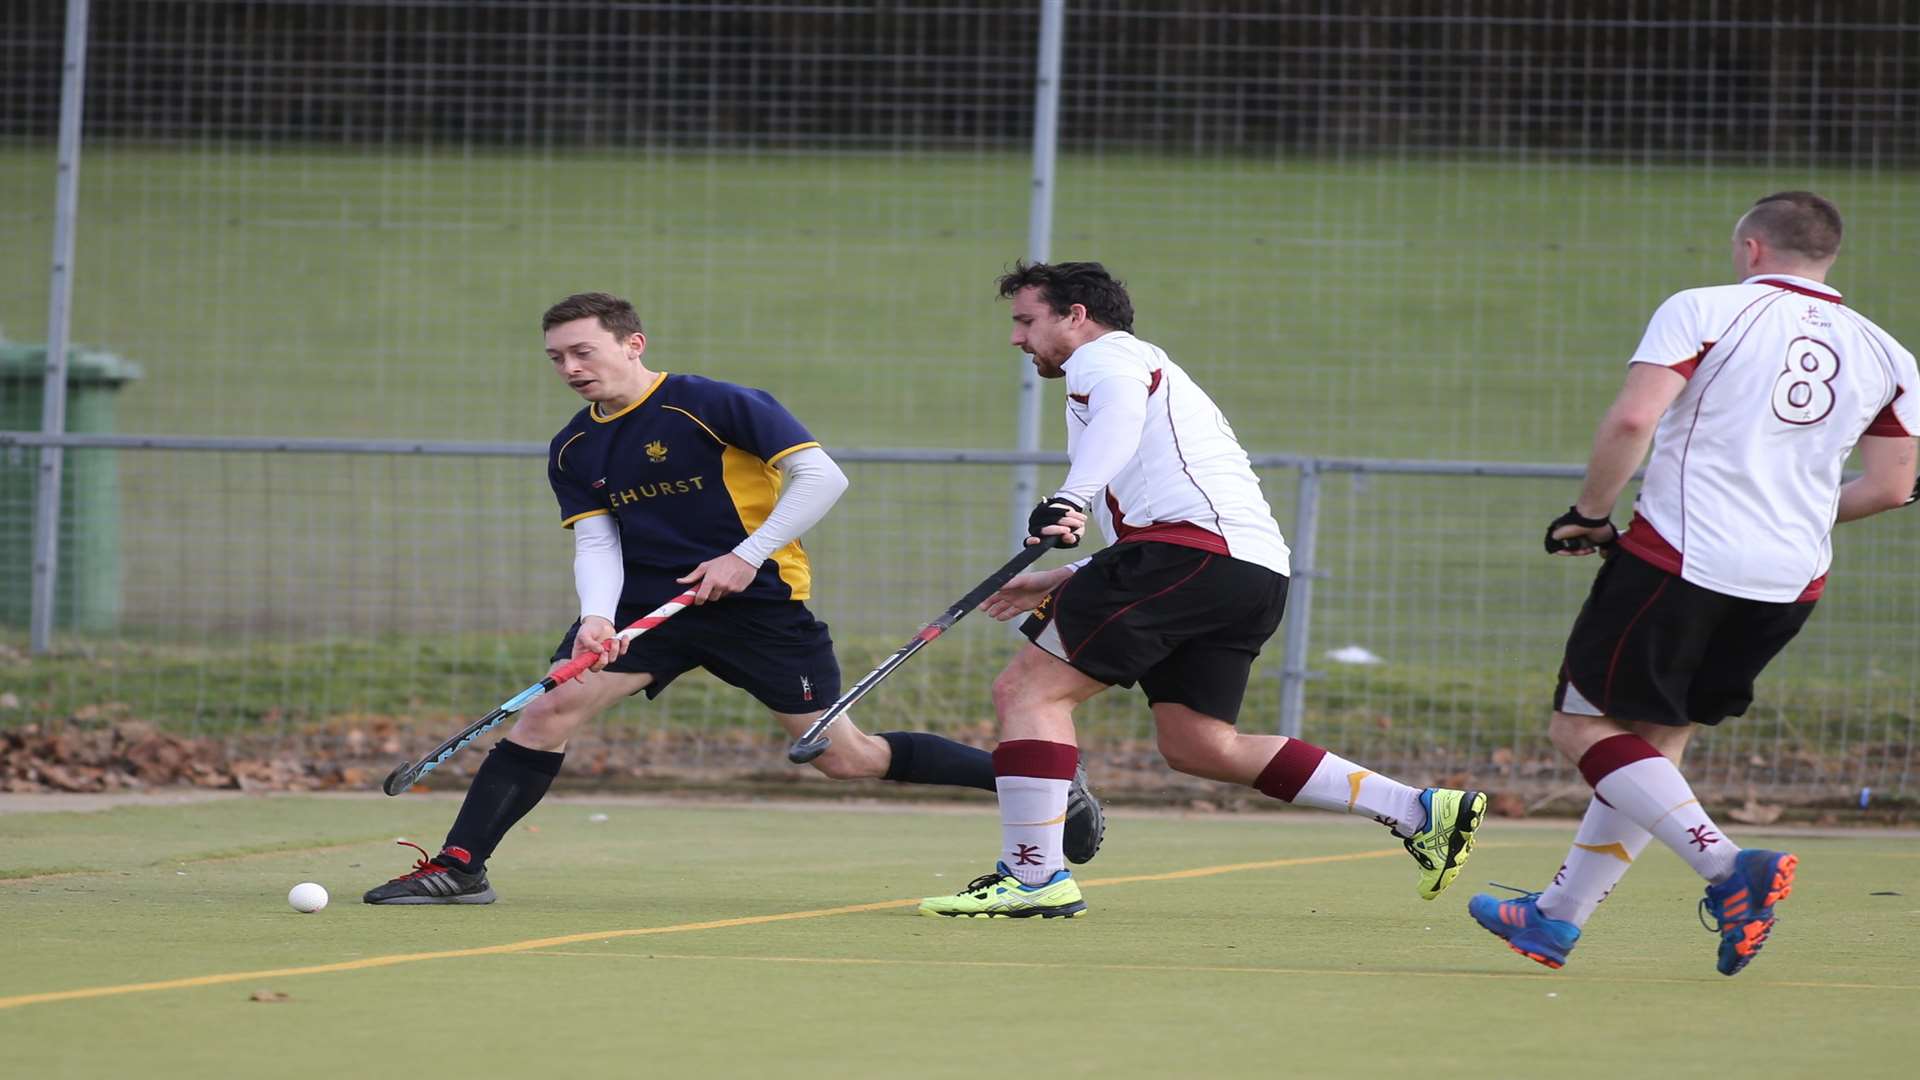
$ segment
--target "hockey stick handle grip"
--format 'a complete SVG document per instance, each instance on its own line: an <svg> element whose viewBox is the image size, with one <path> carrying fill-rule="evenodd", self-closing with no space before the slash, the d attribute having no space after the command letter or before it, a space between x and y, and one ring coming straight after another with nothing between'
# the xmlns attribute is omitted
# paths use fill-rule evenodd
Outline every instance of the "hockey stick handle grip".
<svg viewBox="0 0 1920 1080"><path fill-rule="evenodd" d="M1040 542L1025 547L1006 563L974 588L929 625L944 631L969 612L973 610L1057 545L1057 536L1040 537Z"/></svg>
<svg viewBox="0 0 1920 1080"><path fill-rule="evenodd" d="M673 615L693 603L694 590L687 590L659 606L615 635L620 640L629 641L664 622ZM549 674L543 683L551 682L550 689L577 677L591 667L599 657L594 653L587 653L577 657Z"/></svg>

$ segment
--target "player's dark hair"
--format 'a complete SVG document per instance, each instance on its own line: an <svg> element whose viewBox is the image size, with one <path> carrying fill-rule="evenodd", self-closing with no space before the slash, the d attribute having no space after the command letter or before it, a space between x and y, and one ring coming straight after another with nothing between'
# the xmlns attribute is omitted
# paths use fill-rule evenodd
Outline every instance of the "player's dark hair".
<svg viewBox="0 0 1920 1080"><path fill-rule="evenodd" d="M1827 199L1808 191L1783 191L1760 198L1745 216L1742 228L1760 233L1775 247L1817 261L1829 260L1839 252L1842 235L1842 218L1835 204Z"/></svg>
<svg viewBox="0 0 1920 1080"><path fill-rule="evenodd" d="M1091 320L1111 329L1131 332L1135 314L1124 283L1116 279L1099 262L1030 263L1019 259L1012 269L997 280L1000 298L1010 298L1024 288L1038 286L1040 299L1057 315L1067 315L1074 304L1082 304Z"/></svg>
<svg viewBox="0 0 1920 1080"><path fill-rule="evenodd" d="M603 329L613 334L617 340L624 342L634 333L644 333L636 309L629 301L606 293L594 292L570 295L548 309L542 317L542 332L562 324L585 318L595 318Z"/></svg>

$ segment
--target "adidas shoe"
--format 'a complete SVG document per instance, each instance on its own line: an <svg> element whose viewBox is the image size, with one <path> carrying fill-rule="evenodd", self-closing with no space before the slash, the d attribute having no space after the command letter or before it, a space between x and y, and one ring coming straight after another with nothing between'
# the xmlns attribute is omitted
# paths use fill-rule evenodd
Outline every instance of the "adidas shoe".
<svg viewBox="0 0 1920 1080"><path fill-rule="evenodd" d="M484 868L470 872L464 869L468 861L450 853L459 849L448 849L437 856L429 857L423 848L405 841L398 842L415 849L421 856L413 870L367 892L362 899L368 904L398 905L441 904L491 904L498 898L487 880Z"/></svg>
<svg viewBox="0 0 1920 1080"><path fill-rule="evenodd" d="M1004 863L997 863L995 871L977 878L957 895L925 898L917 909L921 915L975 918L1074 918L1085 912L1087 906L1069 870L1061 869L1047 882L1039 885L1025 885L1013 876Z"/></svg>
<svg viewBox="0 0 1920 1080"><path fill-rule="evenodd" d="M1521 895L1517 899L1503 901L1487 894L1477 894L1469 900L1468 911L1481 926L1506 941L1514 951L1549 968L1560 969L1581 935L1580 928L1571 922L1545 916L1538 908L1540 893L1517 890Z"/></svg>
<svg viewBox="0 0 1920 1080"><path fill-rule="evenodd" d="M1776 920L1772 906L1789 896L1797 871L1797 857L1791 854L1750 848L1737 853L1734 872L1726 881L1708 886L1699 907L1703 924L1710 915L1718 924L1707 926L1721 935L1716 967L1721 974L1731 976L1742 970L1763 947Z"/></svg>

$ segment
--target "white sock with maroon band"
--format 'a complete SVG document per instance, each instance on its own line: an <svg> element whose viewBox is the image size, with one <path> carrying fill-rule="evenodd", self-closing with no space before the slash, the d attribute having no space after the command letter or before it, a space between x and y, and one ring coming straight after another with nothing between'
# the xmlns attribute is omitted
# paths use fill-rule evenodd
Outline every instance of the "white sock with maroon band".
<svg viewBox="0 0 1920 1080"><path fill-rule="evenodd" d="M1021 883L1032 885L1042 884L1065 866L1062 841L1068 795L1078 761L1077 746L1040 740L1014 740L1002 742L992 753L1003 828L1003 851L1001 860Z"/></svg>
<svg viewBox="0 0 1920 1080"><path fill-rule="evenodd" d="M1613 808L1596 794L1586 811L1565 861L1538 901L1538 908L1546 916L1584 926L1596 908L1611 892L1653 836Z"/></svg>
<svg viewBox="0 0 1920 1080"><path fill-rule="evenodd" d="M1607 804L1671 848L1709 883L1722 881L1731 874L1739 848L1721 833L1675 765L1640 736L1624 733L1603 739L1588 749L1578 764L1583 775Z"/></svg>
<svg viewBox="0 0 1920 1080"><path fill-rule="evenodd" d="M1425 813L1420 804L1420 790L1359 766L1310 743L1292 737L1285 742L1252 785L1265 794L1298 805L1374 817L1405 838L1425 826Z"/></svg>

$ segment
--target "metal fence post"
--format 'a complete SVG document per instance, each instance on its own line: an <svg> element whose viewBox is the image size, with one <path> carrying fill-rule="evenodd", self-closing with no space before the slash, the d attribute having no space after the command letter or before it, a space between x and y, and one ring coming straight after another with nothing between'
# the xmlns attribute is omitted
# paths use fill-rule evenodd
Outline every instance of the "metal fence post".
<svg viewBox="0 0 1920 1080"><path fill-rule="evenodd" d="M1303 727L1305 686L1311 675L1308 667L1313 584L1316 573L1314 565L1320 478L1320 462L1310 460L1300 464L1290 557L1292 571L1288 594L1282 673L1282 690L1278 733L1291 738L1300 736Z"/></svg>
<svg viewBox="0 0 1920 1080"><path fill-rule="evenodd" d="M1064 0L1044 0L1041 4L1034 113L1033 170L1026 258L1042 263L1049 258L1057 143L1057 124L1064 30ZM1029 362L1022 356L1020 385L1017 403L1017 449L1036 453L1040 445L1041 381ZM1038 498L1037 466L1023 463L1014 469L1012 539L1016 547L1024 540L1027 515Z"/></svg>
<svg viewBox="0 0 1920 1080"><path fill-rule="evenodd" d="M48 345L43 380L42 431L50 436L63 433L66 421L67 357L69 338L74 244L89 0L68 0L57 158L56 197L47 335ZM29 651L40 655L50 649L55 613L63 459L63 448L49 445L40 449L34 521Z"/></svg>

